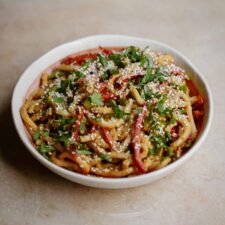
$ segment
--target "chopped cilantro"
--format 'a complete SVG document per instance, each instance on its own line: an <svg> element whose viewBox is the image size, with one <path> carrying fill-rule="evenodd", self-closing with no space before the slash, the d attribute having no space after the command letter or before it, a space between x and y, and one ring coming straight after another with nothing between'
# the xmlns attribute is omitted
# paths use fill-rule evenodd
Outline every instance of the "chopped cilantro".
<svg viewBox="0 0 225 225"><path fill-rule="evenodd" d="M136 110L137 114L141 114L143 110L142 108L137 108Z"/></svg>
<svg viewBox="0 0 225 225"><path fill-rule="evenodd" d="M115 101L111 100L109 101L109 105L114 111L115 117L119 118L123 118L126 114L124 111L120 110L120 108L116 105Z"/></svg>
<svg viewBox="0 0 225 225"><path fill-rule="evenodd" d="M152 75L152 70L149 68L148 67L146 75L141 79L141 84L143 84L153 81L154 77L153 73Z"/></svg>
<svg viewBox="0 0 225 225"><path fill-rule="evenodd" d="M104 68L106 68L108 64L108 61L107 60L103 55L99 54L98 53L98 57L97 55L99 61L103 67Z"/></svg>
<svg viewBox="0 0 225 225"><path fill-rule="evenodd" d="M61 84L59 89L57 90L61 93L65 93L68 86L68 80L61 80Z"/></svg>
<svg viewBox="0 0 225 225"><path fill-rule="evenodd" d="M117 74L119 71L117 69L111 68L106 71L109 71L110 75Z"/></svg>
<svg viewBox="0 0 225 225"><path fill-rule="evenodd" d="M178 111L182 116L182 114L186 114L186 110L184 109L178 109Z"/></svg>
<svg viewBox="0 0 225 225"><path fill-rule="evenodd" d="M60 142L64 143L66 147L71 146L69 145L73 144L73 140L71 140L69 135L66 133L64 133L54 138L54 140Z"/></svg>
<svg viewBox="0 0 225 225"><path fill-rule="evenodd" d="M125 65L122 63L123 54L121 53L113 53L109 55L109 59L113 61L115 65L119 67L120 68L121 68Z"/></svg>
<svg viewBox="0 0 225 225"><path fill-rule="evenodd" d="M153 135L149 137L149 139L154 146L154 149L155 153L159 153L162 148L167 152L169 156L172 156L173 153L170 147L169 148L172 139L170 135L171 134L166 133L165 136L153 134Z"/></svg>
<svg viewBox="0 0 225 225"><path fill-rule="evenodd" d="M101 75L101 78L103 81L108 80L111 75L116 74L119 72L117 69L111 68L107 70Z"/></svg>
<svg viewBox="0 0 225 225"><path fill-rule="evenodd" d="M90 65L93 61L94 60L87 60L87 62L86 60L82 66L83 71L84 70L87 70Z"/></svg>
<svg viewBox="0 0 225 225"><path fill-rule="evenodd" d="M77 149L76 152L81 155L83 154L86 155L90 155L93 153L91 151L84 149Z"/></svg>
<svg viewBox="0 0 225 225"><path fill-rule="evenodd" d="M147 56L143 54L142 55L140 61L140 63L141 67L146 68L144 67L150 68L148 67L152 67L153 63L153 59L149 56Z"/></svg>
<svg viewBox="0 0 225 225"><path fill-rule="evenodd" d="M175 124L176 123L176 119L173 117L171 117L168 123L168 125L173 124Z"/></svg>
<svg viewBox="0 0 225 225"><path fill-rule="evenodd" d="M52 98L53 102L60 103L62 103L64 101L63 97L52 96Z"/></svg>
<svg viewBox="0 0 225 225"><path fill-rule="evenodd" d="M51 145L46 145L44 142L41 144L42 145L37 148L40 153L43 154L51 152L55 150Z"/></svg>
<svg viewBox="0 0 225 225"><path fill-rule="evenodd" d="M107 155L103 154L99 154L99 157L105 161L108 162L112 161L111 157Z"/></svg>
<svg viewBox="0 0 225 225"><path fill-rule="evenodd" d="M79 71L75 71L71 73L68 78L70 82L73 82L84 76L85 75L81 72Z"/></svg>
<svg viewBox="0 0 225 225"><path fill-rule="evenodd" d="M141 59L140 49L136 47L132 46L131 46L127 48L126 52L128 57L131 61L132 63L137 62L139 62Z"/></svg>
<svg viewBox="0 0 225 225"><path fill-rule="evenodd" d="M169 147L165 149L167 150L169 156L173 156L174 155L173 150Z"/></svg>
<svg viewBox="0 0 225 225"><path fill-rule="evenodd" d="M80 134L84 134L86 130L86 125L87 121L85 117L83 117L80 124Z"/></svg>
<svg viewBox="0 0 225 225"><path fill-rule="evenodd" d="M109 79L109 74L106 72L108 71L104 72L101 76L101 79L104 81Z"/></svg>
<svg viewBox="0 0 225 225"><path fill-rule="evenodd" d="M48 137L50 134L51 133L47 130L44 130L42 133L42 134L44 137Z"/></svg>
<svg viewBox="0 0 225 225"><path fill-rule="evenodd" d="M37 141L39 139L40 135L40 131L36 130L33 135L34 140Z"/></svg>
<svg viewBox="0 0 225 225"><path fill-rule="evenodd" d="M129 148L127 148L123 151L126 152L131 153L132 151L132 149L128 147Z"/></svg>
<svg viewBox="0 0 225 225"><path fill-rule="evenodd" d="M157 98L158 100L161 96L161 94L157 92L155 93L150 89L146 86L144 86L144 98L147 100L153 98Z"/></svg>
<svg viewBox="0 0 225 225"><path fill-rule="evenodd" d="M151 110L152 109L152 105L151 102L148 102L147 104L148 110Z"/></svg>
<svg viewBox="0 0 225 225"><path fill-rule="evenodd" d="M84 102L83 103L83 104L86 109L90 109L92 106L90 98L86 98Z"/></svg>
<svg viewBox="0 0 225 225"><path fill-rule="evenodd" d="M164 115L165 109L165 108L162 102L158 102L155 107L156 110L160 115Z"/></svg>
<svg viewBox="0 0 225 225"><path fill-rule="evenodd" d="M183 91L185 94L187 91L187 86L185 85L181 85L183 86L179 86L179 90Z"/></svg>
<svg viewBox="0 0 225 225"><path fill-rule="evenodd" d="M60 126L64 126L68 124L72 124L75 120L75 118L70 118L66 119L62 117L62 119L61 117L58 121L60 125Z"/></svg>
<svg viewBox="0 0 225 225"><path fill-rule="evenodd" d="M172 139L171 135L169 131L167 131L166 130L165 135L168 141L171 141Z"/></svg>
<svg viewBox="0 0 225 225"><path fill-rule="evenodd" d="M94 105L103 106L104 104L102 100L101 94L99 93L94 93L90 96L89 97L91 101L91 104Z"/></svg>
<svg viewBox="0 0 225 225"><path fill-rule="evenodd" d="M148 155L155 155L156 153L154 148L149 148L148 153Z"/></svg>
<svg viewBox="0 0 225 225"><path fill-rule="evenodd" d="M95 120L98 122L100 122L104 119L100 116L98 116L98 118L97 116Z"/></svg>

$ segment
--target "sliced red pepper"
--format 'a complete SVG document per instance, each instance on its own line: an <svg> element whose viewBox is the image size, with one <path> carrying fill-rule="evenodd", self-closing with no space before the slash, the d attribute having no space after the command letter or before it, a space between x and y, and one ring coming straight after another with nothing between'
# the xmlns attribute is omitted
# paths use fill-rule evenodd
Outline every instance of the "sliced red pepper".
<svg viewBox="0 0 225 225"><path fill-rule="evenodd" d="M84 113L82 110L79 114L78 112L77 118L74 124L74 128L73 137L75 141L77 141L79 133L81 121L83 117Z"/></svg>
<svg viewBox="0 0 225 225"><path fill-rule="evenodd" d="M147 169L145 167L141 157L141 151L140 136L143 125L142 126L145 117L146 115L147 108L145 104L144 106L141 113L137 115L132 131L132 140L133 158L134 162L137 167L139 171L139 172L143 173L147 172Z"/></svg>
<svg viewBox="0 0 225 225"><path fill-rule="evenodd" d="M194 109L200 109L203 105L204 101L202 96L201 95L197 95L196 97L197 99L193 106Z"/></svg>
<svg viewBox="0 0 225 225"><path fill-rule="evenodd" d="M101 51L106 55L108 55L112 54L113 51L110 49L102 47L100 47Z"/></svg>
<svg viewBox="0 0 225 225"><path fill-rule="evenodd" d="M173 141L175 141L178 137L178 126L174 126L170 131L171 136Z"/></svg>
<svg viewBox="0 0 225 225"><path fill-rule="evenodd" d="M69 65L75 62L75 57L70 56L68 57L61 61L63 62L60 63L64 64Z"/></svg>
<svg viewBox="0 0 225 225"><path fill-rule="evenodd" d="M103 137L106 142L110 147L110 150L115 151L115 149L116 151L115 146L113 142L112 137L109 131L110 130L106 128L102 128L102 131Z"/></svg>
<svg viewBox="0 0 225 225"><path fill-rule="evenodd" d="M194 119L198 120L202 117L204 113L202 111L198 110L194 110L193 113Z"/></svg>
<svg viewBox="0 0 225 225"><path fill-rule="evenodd" d="M174 71L176 70L170 72L175 75L184 76L184 72L180 71Z"/></svg>
<svg viewBox="0 0 225 225"><path fill-rule="evenodd" d="M112 93L111 92L111 91L108 86L108 83L107 82L104 82L100 83L99 91L101 94L102 98L104 101L108 101L112 99L114 99L117 97Z"/></svg>

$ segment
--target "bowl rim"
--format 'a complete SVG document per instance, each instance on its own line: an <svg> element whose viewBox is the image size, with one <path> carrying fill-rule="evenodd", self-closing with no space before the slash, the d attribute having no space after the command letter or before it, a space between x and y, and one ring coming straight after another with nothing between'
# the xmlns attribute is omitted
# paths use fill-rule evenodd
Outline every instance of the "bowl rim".
<svg viewBox="0 0 225 225"><path fill-rule="evenodd" d="M49 169L61 176L63 176L71 180L79 183L79 180L86 183L90 183L90 187L94 183L98 185L99 184L106 187L112 185L112 189L116 186L118 189L120 184L121 187L126 186L138 186L138 184L145 183L144 181L153 179L158 177L162 177L182 164L195 153L205 139L210 129L212 123L213 113L213 100L212 93L207 82L205 78L195 65L185 56L177 50L170 46L159 41L154 40L146 38L137 37L125 35L109 34L100 34L81 38L57 46L48 51L33 62L22 74L18 80L13 91L11 103L11 108L14 124L21 140L32 155L40 162ZM158 170L153 171L148 173L135 176L131 177L119 178L111 178L99 177L92 175L85 175L68 170L57 165L51 162L42 156L35 148L27 136L27 140L23 134L27 135L21 125L19 120L23 120L18 118L18 107L16 107L17 95L21 88L22 83L24 82L22 79L26 72L27 71L34 67L36 63L49 54L59 49L75 43L79 44L80 42L99 39L103 39L111 38L132 39L138 41L143 41L155 44L167 49L173 52L180 58L188 64L188 66L194 70L196 75L204 85L205 89L208 99L208 113L205 126L201 132L201 134L192 147L181 157L172 163ZM34 80L38 78L38 74L35 74ZM127 185L129 181L130 185Z"/></svg>

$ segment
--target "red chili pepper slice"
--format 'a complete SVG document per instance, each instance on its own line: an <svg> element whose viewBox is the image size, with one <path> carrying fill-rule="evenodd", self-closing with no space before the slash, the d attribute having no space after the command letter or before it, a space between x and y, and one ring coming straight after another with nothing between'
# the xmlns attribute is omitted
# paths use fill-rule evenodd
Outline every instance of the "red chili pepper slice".
<svg viewBox="0 0 225 225"><path fill-rule="evenodd" d="M112 99L115 99L116 97L112 92L111 94L110 88L109 90L108 83L106 82L104 82L100 84L99 90L101 94L102 98L104 101L108 101Z"/></svg>
<svg viewBox="0 0 225 225"><path fill-rule="evenodd" d="M102 131L103 137L107 144L109 144L110 148L110 150L115 151L115 149L116 151L115 146L112 139L111 135L109 131L110 130L106 128L102 128Z"/></svg>
<svg viewBox="0 0 225 225"><path fill-rule="evenodd" d="M60 63L64 64L69 65L75 62L76 60L76 58L71 56L66 58Z"/></svg>
<svg viewBox="0 0 225 225"><path fill-rule="evenodd" d="M174 126L170 131L171 136L173 141L175 141L177 139L178 135L178 126Z"/></svg>
<svg viewBox="0 0 225 225"><path fill-rule="evenodd" d="M107 48L101 47L100 46L101 51L106 55L108 55L112 54L113 51Z"/></svg>
<svg viewBox="0 0 225 225"><path fill-rule="evenodd" d="M202 96L201 95L197 95L196 97L197 99L193 106L194 109L201 109L203 105L204 101Z"/></svg>
<svg viewBox="0 0 225 225"><path fill-rule="evenodd" d="M202 111L198 110L194 110L193 113L194 119L198 120L202 117L204 113Z"/></svg>
<svg viewBox="0 0 225 225"><path fill-rule="evenodd" d="M141 173L143 173L147 172L147 171L142 160L141 155L140 135L141 134L142 126L144 119L146 115L147 108L145 104L144 106L141 113L137 115L132 131L132 143L133 155L133 159L138 169Z"/></svg>

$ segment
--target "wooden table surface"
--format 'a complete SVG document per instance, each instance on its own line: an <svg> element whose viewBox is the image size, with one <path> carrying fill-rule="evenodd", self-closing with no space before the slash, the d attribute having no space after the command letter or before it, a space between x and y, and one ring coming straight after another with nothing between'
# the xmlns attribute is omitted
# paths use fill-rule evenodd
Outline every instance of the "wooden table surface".
<svg viewBox="0 0 225 225"><path fill-rule="evenodd" d="M18 1L0 0L0 129L0 225L67 225L71 224L84 225L94 224L103 225L125 224L134 225L154 224L158 225L169 224L178 225L182 224L189 225L220 225L225 224L225 59L225 1L219 0L209 1L193 0L185 1L176 0L164 1L124 0L104 1L98 0L50 1L42 0L34 1L24 0ZM70 182L54 174L37 162L26 149L18 137L13 125L10 108L11 97L14 86L24 70L36 59L55 46L84 36L109 33L114 34L123 34L155 39L166 43L176 48L189 57L205 76L213 92L215 113L212 127L207 139L199 151L182 167L175 172L160 181L137 188L121 190L103 190L90 188Z"/></svg>

